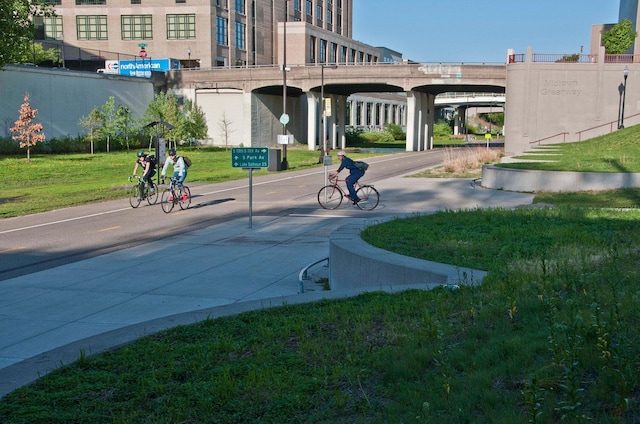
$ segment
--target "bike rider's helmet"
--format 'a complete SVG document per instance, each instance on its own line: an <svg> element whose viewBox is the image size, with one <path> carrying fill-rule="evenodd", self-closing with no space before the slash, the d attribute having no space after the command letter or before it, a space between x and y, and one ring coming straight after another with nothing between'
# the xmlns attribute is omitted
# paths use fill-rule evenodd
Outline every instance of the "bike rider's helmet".
<svg viewBox="0 0 640 424"><path fill-rule="evenodd" d="M172 148L168 150L168 154L169 156L176 155L176 150L173 148Z"/></svg>
<svg viewBox="0 0 640 424"><path fill-rule="evenodd" d="M137 155L138 157L142 157L144 156L144 152L141 150L139 151L138 151Z"/></svg>

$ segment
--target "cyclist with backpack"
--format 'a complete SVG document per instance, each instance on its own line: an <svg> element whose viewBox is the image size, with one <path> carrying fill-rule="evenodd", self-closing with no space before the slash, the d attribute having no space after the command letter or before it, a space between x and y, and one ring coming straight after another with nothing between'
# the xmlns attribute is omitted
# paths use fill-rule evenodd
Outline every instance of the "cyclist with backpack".
<svg viewBox="0 0 640 424"><path fill-rule="evenodd" d="M162 169L161 176L163 178L165 178L166 172L170 164L173 166L173 175L172 177L177 179L177 184L179 189L182 190L183 184L187 176L188 167L184 160L182 156L178 156L175 149L171 148L168 152L168 156L166 160ZM188 196L183 192L183 198Z"/></svg>
<svg viewBox="0 0 640 424"><path fill-rule="evenodd" d="M347 157L344 150L340 150L337 155L341 162L340 166L337 171L329 174L329 177L332 179L338 176L339 173L345 168L349 170L350 174L346 177L345 182L349 193L349 197L353 204L357 204L360 200L357 195L354 185L365 173L365 170L358 166L355 161Z"/></svg>
<svg viewBox="0 0 640 424"><path fill-rule="evenodd" d="M145 183L150 183L152 178L156 173L156 159L154 155L144 153L141 149L137 154L137 159L133 171L133 176L136 176L139 167L141 166L143 170L143 175L141 181L141 195L144 191ZM153 187L151 187L153 193Z"/></svg>

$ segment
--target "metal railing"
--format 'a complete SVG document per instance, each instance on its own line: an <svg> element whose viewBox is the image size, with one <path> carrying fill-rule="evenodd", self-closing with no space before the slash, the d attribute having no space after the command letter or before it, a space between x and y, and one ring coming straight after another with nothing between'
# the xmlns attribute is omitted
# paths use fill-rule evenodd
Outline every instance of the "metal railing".
<svg viewBox="0 0 640 424"><path fill-rule="evenodd" d="M543 63L597 63L599 58L598 54L548 54L534 53L532 56L532 62ZM605 54L604 59L605 63L640 63L640 55L632 54ZM513 54L508 57L508 63L522 63L526 62L526 54Z"/></svg>

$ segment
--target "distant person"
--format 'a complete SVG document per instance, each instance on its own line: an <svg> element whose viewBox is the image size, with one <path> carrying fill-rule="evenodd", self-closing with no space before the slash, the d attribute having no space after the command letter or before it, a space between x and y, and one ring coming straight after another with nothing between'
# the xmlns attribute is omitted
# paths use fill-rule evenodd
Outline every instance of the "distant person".
<svg viewBox="0 0 640 424"><path fill-rule="evenodd" d="M133 176L136 176L139 167L142 167L143 171L143 175L141 179L142 182L141 187L141 193L144 193L145 183L150 183L152 178L156 173L156 161L155 156L148 154L144 153L141 149L137 154L137 159L133 171ZM154 188L151 185L151 191L153 192Z"/></svg>
<svg viewBox="0 0 640 424"><path fill-rule="evenodd" d="M357 195L354 185L365 173L365 171L357 167L354 161L346 156L345 150L340 150L337 155L341 162L340 166L337 171L329 174L329 177L332 179L338 176L339 173L345 168L349 170L350 174L346 177L345 181L347 188L349 192L349 197L351 201L355 204L359 202L360 200Z"/></svg>
<svg viewBox="0 0 640 424"><path fill-rule="evenodd" d="M168 152L168 156L163 166L161 175L163 179L170 164L173 166L173 173L172 178L175 178L177 180L178 188L182 191L183 184L187 176L188 167L185 163L183 158L177 155L175 149L171 148ZM182 196L186 199L186 193Z"/></svg>

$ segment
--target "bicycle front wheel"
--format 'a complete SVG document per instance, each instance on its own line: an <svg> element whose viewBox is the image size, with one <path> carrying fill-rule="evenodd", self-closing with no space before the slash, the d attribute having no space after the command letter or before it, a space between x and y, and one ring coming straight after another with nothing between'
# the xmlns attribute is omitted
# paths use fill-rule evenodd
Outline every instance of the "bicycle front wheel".
<svg viewBox="0 0 640 424"><path fill-rule="evenodd" d="M130 190L129 201L132 208L136 208L140 205L141 201L141 194L140 189L138 185L134 185Z"/></svg>
<svg viewBox="0 0 640 424"><path fill-rule="evenodd" d="M174 193L170 188L168 188L163 191L161 198L161 206L164 212L169 214L172 210L174 206L174 201L173 197Z"/></svg>
<svg viewBox="0 0 640 424"><path fill-rule="evenodd" d="M182 196L179 200L179 205L182 210L188 209L191 203L191 195L190 190L187 186L183 186L182 191ZM185 199L185 195L186 193L186 197Z"/></svg>
<svg viewBox="0 0 640 424"><path fill-rule="evenodd" d="M379 194L377 190L373 186L367 185L363 185L357 190L356 194L360 200L356 205L362 210L373 210L378 205L379 201Z"/></svg>
<svg viewBox="0 0 640 424"><path fill-rule="evenodd" d="M146 190L146 199L149 205L153 205L157 203L158 197L158 188L156 184L150 181L149 185Z"/></svg>
<svg viewBox="0 0 640 424"><path fill-rule="evenodd" d="M341 191L333 185L327 185L319 190L317 198L319 203L322 208L332 210L338 208L341 204L343 200L343 195Z"/></svg>

